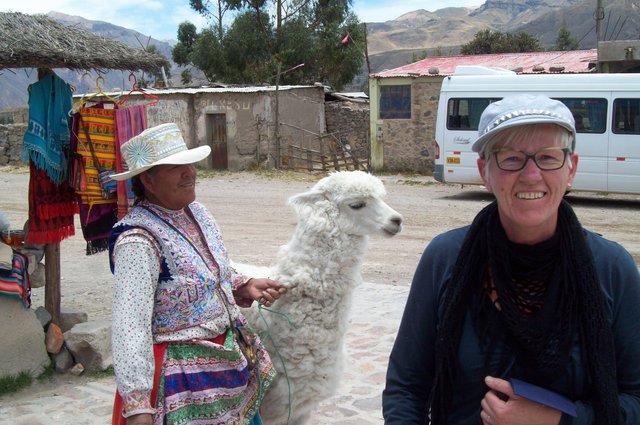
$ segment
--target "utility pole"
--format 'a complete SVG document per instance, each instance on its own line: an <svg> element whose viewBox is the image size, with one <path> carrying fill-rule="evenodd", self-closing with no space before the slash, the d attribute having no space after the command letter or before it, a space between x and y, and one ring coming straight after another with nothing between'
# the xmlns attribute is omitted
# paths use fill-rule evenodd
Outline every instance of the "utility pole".
<svg viewBox="0 0 640 425"><path fill-rule="evenodd" d="M596 47L598 51L597 71L598 73L602 72L599 57L599 43L601 40L601 23L604 18L604 10L602 4L602 0L596 0L597 4L595 13L594 17L596 22Z"/></svg>
<svg viewBox="0 0 640 425"><path fill-rule="evenodd" d="M597 4L595 16L596 24L596 40L597 44L601 39L601 23L604 18L604 10L602 4L602 0L597 0Z"/></svg>

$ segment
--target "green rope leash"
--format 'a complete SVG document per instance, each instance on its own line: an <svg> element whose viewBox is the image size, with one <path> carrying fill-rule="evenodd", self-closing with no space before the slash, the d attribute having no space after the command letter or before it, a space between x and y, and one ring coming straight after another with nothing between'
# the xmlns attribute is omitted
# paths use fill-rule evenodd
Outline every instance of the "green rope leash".
<svg viewBox="0 0 640 425"><path fill-rule="evenodd" d="M262 303L258 303L258 312L261 318L264 323L266 330L264 334L264 337L268 338L273 346L277 356L281 363L287 383L288 389L288 410L287 425L289 425L291 420L292 393L291 389L291 385L288 374L285 362L275 342L269 329L269 326L262 312L264 310L276 315L284 317L288 323L292 328L297 329L297 327L290 319L286 314L281 312L264 307Z"/></svg>

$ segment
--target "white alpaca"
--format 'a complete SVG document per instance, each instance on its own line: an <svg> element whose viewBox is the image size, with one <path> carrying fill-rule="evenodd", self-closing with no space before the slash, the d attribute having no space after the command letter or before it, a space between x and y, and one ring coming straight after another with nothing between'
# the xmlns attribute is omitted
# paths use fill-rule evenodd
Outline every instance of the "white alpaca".
<svg viewBox="0 0 640 425"><path fill-rule="evenodd" d="M353 290L362 280L359 269L367 245L368 235L378 233L391 237L401 231L402 216L386 204L382 199L386 192L382 183L378 178L361 171L348 172L335 172L319 181L310 191L291 197L288 202L296 209L298 223L291 240L279 250L276 264L268 276L281 281L289 291L275 302L271 309L286 315L293 325L280 315L263 311L259 317L256 306L245 311L251 325L259 330L267 347L278 373L278 378L269 391L260 411L265 425L306 424L312 410L323 400L334 394L342 375L342 364L344 357L344 340ZM238 269L249 274L240 264Z"/></svg>

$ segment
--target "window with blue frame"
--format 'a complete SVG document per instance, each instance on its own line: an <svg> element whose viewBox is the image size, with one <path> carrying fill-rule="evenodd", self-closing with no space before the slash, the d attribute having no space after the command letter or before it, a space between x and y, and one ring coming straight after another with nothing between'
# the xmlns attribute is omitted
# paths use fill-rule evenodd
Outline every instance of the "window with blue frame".
<svg viewBox="0 0 640 425"><path fill-rule="evenodd" d="M395 86L380 86L380 92L379 119L411 119L411 85L397 85Z"/></svg>

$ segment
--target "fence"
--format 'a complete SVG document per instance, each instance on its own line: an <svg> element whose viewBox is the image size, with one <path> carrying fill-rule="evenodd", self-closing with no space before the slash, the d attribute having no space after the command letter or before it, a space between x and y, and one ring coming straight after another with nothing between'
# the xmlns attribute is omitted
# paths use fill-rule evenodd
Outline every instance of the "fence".
<svg viewBox="0 0 640 425"><path fill-rule="evenodd" d="M319 135L293 126L288 126L295 130L296 135L284 138L285 144L280 150L280 165L284 169L313 172L326 172L334 170L369 170L369 149L355 148L336 134L332 133Z"/></svg>

